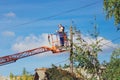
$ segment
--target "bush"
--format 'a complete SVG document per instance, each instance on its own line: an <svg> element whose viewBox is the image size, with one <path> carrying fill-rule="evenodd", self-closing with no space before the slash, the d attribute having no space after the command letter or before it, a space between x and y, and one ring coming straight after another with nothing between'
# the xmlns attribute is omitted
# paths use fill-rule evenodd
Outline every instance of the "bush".
<svg viewBox="0 0 120 80"><path fill-rule="evenodd" d="M47 73L45 73L48 80L82 80L84 79L76 78L75 74L71 74L70 72L60 69L54 68L50 68L45 72Z"/></svg>

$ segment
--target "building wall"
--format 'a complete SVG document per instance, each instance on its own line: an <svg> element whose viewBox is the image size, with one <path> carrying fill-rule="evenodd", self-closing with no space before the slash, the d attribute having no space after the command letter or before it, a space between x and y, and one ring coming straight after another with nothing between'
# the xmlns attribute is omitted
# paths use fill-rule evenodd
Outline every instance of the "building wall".
<svg viewBox="0 0 120 80"><path fill-rule="evenodd" d="M45 74L45 73L47 69L45 68L37 68L35 71L35 75L34 80L45 80L46 75Z"/></svg>

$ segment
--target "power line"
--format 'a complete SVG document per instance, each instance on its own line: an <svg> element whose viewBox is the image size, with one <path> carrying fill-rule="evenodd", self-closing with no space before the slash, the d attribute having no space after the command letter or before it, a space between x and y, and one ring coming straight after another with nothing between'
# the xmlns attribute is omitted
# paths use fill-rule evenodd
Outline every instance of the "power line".
<svg viewBox="0 0 120 80"><path fill-rule="evenodd" d="M115 49L117 48L112 46L105 44L107 45L103 45L114 49Z"/></svg>
<svg viewBox="0 0 120 80"><path fill-rule="evenodd" d="M101 47L105 46L115 49L117 48L109 45L108 44L115 41L120 40L120 37L118 37L114 39L105 43L104 43L99 46L103 46ZM85 43L90 44L82 38L81 38ZM90 37L89 39L91 41L92 41ZM78 42L77 44L79 44Z"/></svg>
<svg viewBox="0 0 120 80"><path fill-rule="evenodd" d="M101 0L94 2L80 7L72 9L58 13L53 15L41 18L40 18L33 20L30 21L25 23L19 24L12 27L15 27L29 24L43 20L45 20L51 18L56 17L60 15L72 12L77 11L81 9L86 8L90 6L98 4L100 1Z"/></svg>
<svg viewBox="0 0 120 80"><path fill-rule="evenodd" d="M106 46L113 48L113 47L107 45L108 44L115 41L120 39L120 37L118 37L112 40L110 41L112 42L108 42L101 45L102 46L106 45Z"/></svg>
<svg viewBox="0 0 120 80"><path fill-rule="evenodd" d="M54 64L56 65L69 61L69 59L68 59L61 61Z"/></svg>

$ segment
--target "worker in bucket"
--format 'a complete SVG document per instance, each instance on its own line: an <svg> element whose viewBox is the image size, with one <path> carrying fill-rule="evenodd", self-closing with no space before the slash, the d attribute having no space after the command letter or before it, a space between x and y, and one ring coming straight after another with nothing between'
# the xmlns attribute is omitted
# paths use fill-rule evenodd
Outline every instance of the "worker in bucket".
<svg viewBox="0 0 120 80"><path fill-rule="evenodd" d="M60 46L64 46L64 26L61 25L63 24L59 24L58 26L59 28L58 32L60 41Z"/></svg>

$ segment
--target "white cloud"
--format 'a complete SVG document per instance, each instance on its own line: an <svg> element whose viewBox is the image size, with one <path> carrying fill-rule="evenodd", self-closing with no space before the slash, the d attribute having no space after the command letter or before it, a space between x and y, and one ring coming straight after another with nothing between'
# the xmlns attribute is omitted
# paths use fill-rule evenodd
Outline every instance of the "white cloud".
<svg viewBox="0 0 120 80"><path fill-rule="evenodd" d="M43 46L49 46L50 48L50 45L48 41L48 34L46 33L43 34L38 36L32 35L31 35L24 37L18 37L16 41L17 42L13 44L12 49L17 52L19 52L32 49L37 48ZM102 40L100 44L105 46L102 47L103 50L108 52L112 50L114 49L112 48L111 50L111 46L112 47L116 48L118 45L113 43L109 40L107 40L102 37L98 37L99 41L101 38ZM91 38L92 37L84 36L82 34L82 36L86 42L87 41L89 44L95 41L95 39ZM47 54L47 53L44 55L49 55L49 54L52 55L49 53ZM104 45L106 44L110 46L108 46Z"/></svg>
<svg viewBox="0 0 120 80"><path fill-rule="evenodd" d="M42 46L50 46L48 40L48 34L46 33L43 34L38 36L32 35L31 35L24 37L18 37L15 44L12 46L12 49L15 51L22 51L30 49L35 48ZM98 40L101 40L100 44L103 45L102 48L103 50L107 50L111 48L115 48L118 47L118 44L115 44L111 42L111 41L106 39L102 37L98 37ZM96 40L91 37L82 35L82 38L90 44L94 42L96 42L94 41ZM4 35L9 35L13 36L16 35L12 32L10 32L6 31L5 33L4 31Z"/></svg>
<svg viewBox="0 0 120 80"><path fill-rule="evenodd" d="M48 35L47 34L43 34L38 36L32 35L30 35L26 37L18 37L15 44L12 46L12 48L14 51L18 51L18 52L27 50L39 47L44 46L48 46L49 44L47 38Z"/></svg>
<svg viewBox="0 0 120 80"><path fill-rule="evenodd" d="M32 35L31 35L24 37L18 37L15 44L13 44L12 49L16 52L20 52L28 50L33 49L44 46L46 46L50 47L51 46L48 41L48 34L46 33L43 34L38 36ZM38 56L43 56L52 55L52 53L50 52L46 52L45 54L35 55Z"/></svg>
<svg viewBox="0 0 120 80"><path fill-rule="evenodd" d="M6 31L2 32L2 35L5 36L11 37L15 36L15 33L11 31Z"/></svg>
<svg viewBox="0 0 120 80"><path fill-rule="evenodd" d="M97 37L99 38L97 39L102 41L98 44L102 45L101 50L102 48L102 52L99 52L98 57L98 59L100 60L101 64L104 60L108 62L110 61L110 57L113 51L114 50L120 46L119 44L116 44L114 43L110 40L108 40L102 37ZM82 35L82 38L86 41L87 41L88 44L91 44L95 42L95 39L91 38L93 37L87 36Z"/></svg>
<svg viewBox="0 0 120 80"><path fill-rule="evenodd" d="M110 48L114 49L118 47L119 45L118 44L114 44L111 40L108 40L102 37L99 37L99 39L103 39L102 40L100 44L104 46L101 48L104 50L112 49Z"/></svg>
<svg viewBox="0 0 120 80"><path fill-rule="evenodd" d="M114 43L110 40L108 40L102 37L98 37L98 40L101 40L99 44L101 45L102 53L108 53L112 52L115 48L119 47L119 44L116 44ZM91 44L95 42L95 39L89 36L81 35L82 39L83 39L89 44ZM76 40L75 39L75 41L76 41Z"/></svg>
<svg viewBox="0 0 120 80"><path fill-rule="evenodd" d="M7 12L9 13L5 13L4 16L7 17L16 17L16 14L12 12Z"/></svg>
<svg viewBox="0 0 120 80"><path fill-rule="evenodd" d="M106 50L112 48L113 48L113 49L118 47L118 44L114 44L111 40L108 40L102 37L98 37L97 40L100 40L100 43L98 44L102 45L102 50ZM83 40L84 38L85 40L86 41L90 44L96 42L94 41L96 40L91 37L87 36L83 36Z"/></svg>

